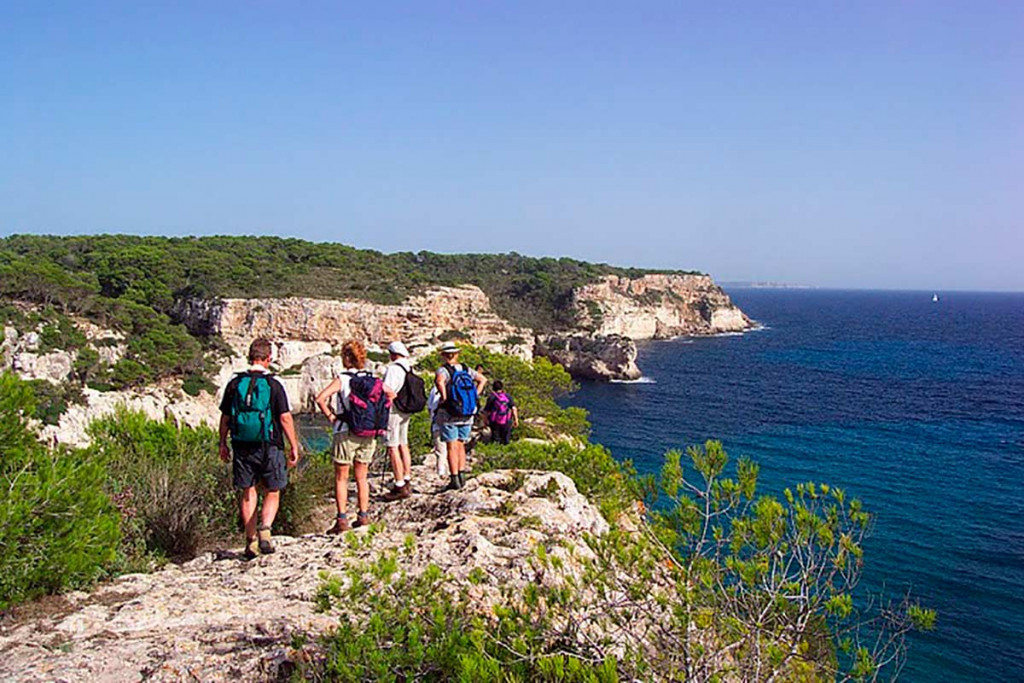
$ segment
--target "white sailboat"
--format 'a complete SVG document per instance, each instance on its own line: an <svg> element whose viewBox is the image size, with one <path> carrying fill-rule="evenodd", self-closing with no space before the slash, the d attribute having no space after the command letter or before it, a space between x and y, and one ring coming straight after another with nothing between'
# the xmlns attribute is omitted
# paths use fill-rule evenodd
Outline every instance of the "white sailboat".
<svg viewBox="0 0 1024 683"><path fill-rule="evenodd" d="M939 297L937 293L934 293L932 298L932 302L935 303L939 302Z"/></svg>

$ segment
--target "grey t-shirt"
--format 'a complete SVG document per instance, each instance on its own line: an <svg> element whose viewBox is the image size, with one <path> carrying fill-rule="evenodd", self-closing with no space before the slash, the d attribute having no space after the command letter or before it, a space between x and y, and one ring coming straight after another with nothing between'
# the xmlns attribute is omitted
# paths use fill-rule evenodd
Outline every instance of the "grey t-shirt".
<svg viewBox="0 0 1024 683"><path fill-rule="evenodd" d="M447 411L443 402L439 404L436 413L436 420L438 424L467 425L471 425L474 420L474 416L458 417L451 416ZM441 378L442 383L448 388L451 380L451 376L443 366L436 371L435 376ZM475 383L480 374L474 370L463 364L453 364L452 367L456 369L466 369ZM478 405L477 410L479 410L479 398Z"/></svg>

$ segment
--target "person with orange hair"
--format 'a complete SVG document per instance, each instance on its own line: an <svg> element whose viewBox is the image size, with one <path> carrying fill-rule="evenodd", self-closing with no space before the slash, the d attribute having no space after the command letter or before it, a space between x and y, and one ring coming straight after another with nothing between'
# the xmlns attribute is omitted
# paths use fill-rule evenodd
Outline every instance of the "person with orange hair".
<svg viewBox="0 0 1024 683"><path fill-rule="evenodd" d="M373 385L368 393L378 392L377 399L370 402L361 400L357 403L368 405L377 412L395 395L381 381L366 371L366 347L359 340L349 340L343 344L341 354L344 371L317 395L315 401L322 414L332 423L334 430L332 450L335 479L335 492L337 512L334 525L326 532L333 534L369 524L369 494L368 471L377 447L377 433L367 434L356 428L351 419L354 393L357 385ZM358 511L355 522L350 522L347 511L349 473L353 467L356 483ZM379 433L383 435L387 424L387 408L378 416L381 423ZM333 402L329 402L332 397L337 397Z"/></svg>

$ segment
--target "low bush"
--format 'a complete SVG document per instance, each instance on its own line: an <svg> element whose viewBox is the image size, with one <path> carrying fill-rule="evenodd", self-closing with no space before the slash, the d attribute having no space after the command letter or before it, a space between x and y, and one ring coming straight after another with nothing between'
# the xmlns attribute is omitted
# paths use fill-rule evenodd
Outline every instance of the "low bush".
<svg viewBox="0 0 1024 683"><path fill-rule="evenodd" d="M95 421L89 429L93 442L92 451L105 465L109 474L108 490L122 511L126 542L122 543L123 559L130 568L152 561L192 556L206 543L225 536L235 528L237 517L229 467L219 460L217 434L207 427L179 429L171 423L151 420L141 413L121 409L111 416Z"/></svg>
<svg viewBox="0 0 1024 683"><path fill-rule="evenodd" d="M308 452L304 454L302 459L297 467L289 471L289 482L282 494L279 512L275 522L275 532L284 535L294 536L321 531L329 526L333 519L320 518L316 515L327 501L327 497L333 493L334 470L330 450Z"/></svg>
<svg viewBox="0 0 1024 683"><path fill-rule="evenodd" d="M120 535L117 512L104 490L106 475L102 466L89 452L64 449L50 450L38 441L35 433L28 425L27 418L35 412L32 390L26 383L9 374L0 374L0 609L33 597L83 586L100 576L115 557Z"/></svg>
<svg viewBox="0 0 1024 683"><path fill-rule="evenodd" d="M300 671L305 677L350 683L421 680L508 683L532 681L572 683L614 683L620 680L614 657L596 658L547 619L544 610L520 609L512 599L495 608L493 620L479 616L480 607L464 590L459 592L434 564L415 577L399 571L396 555L391 552L369 566L350 568L346 582L339 577L326 577L317 598L322 609L340 608L343 613L338 630L323 639L327 656L322 666Z"/></svg>

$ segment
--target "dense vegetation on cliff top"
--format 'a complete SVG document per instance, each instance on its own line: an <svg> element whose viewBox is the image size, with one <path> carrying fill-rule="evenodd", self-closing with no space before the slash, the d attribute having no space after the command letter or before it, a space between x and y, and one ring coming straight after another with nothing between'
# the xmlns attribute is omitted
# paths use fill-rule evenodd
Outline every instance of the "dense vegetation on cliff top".
<svg viewBox="0 0 1024 683"><path fill-rule="evenodd" d="M269 297L296 296L363 299L379 303L398 303L432 285L476 284L489 295L497 312L514 323L544 329L572 324L567 308L573 288L610 274L638 276L650 271L626 269L563 258L531 258L514 253L445 255L423 251L387 254L334 243L319 243L273 237L196 237L176 238L115 235L65 237L18 235L0 240L0 295L57 304L77 311L103 313L110 300L124 300L170 314L175 300L187 297Z"/></svg>
<svg viewBox="0 0 1024 683"><path fill-rule="evenodd" d="M530 258L513 253L448 255L428 252L387 254L338 244L269 237L192 237L178 238L111 235L66 237L18 235L0 239L0 324L14 324L16 328L51 330L63 350L81 349L78 378L97 387L121 388L145 384L169 375L191 376L190 385L201 387L212 340L195 339L174 318L176 302L189 298L305 296L319 298L356 299L395 304L434 285L475 284L488 294L496 311L511 322L544 331L573 324L570 303L573 289L610 273L636 277L650 271L626 269L563 258ZM80 315L127 335L126 355L111 367L100 364L81 339L62 333L71 329L66 316ZM30 319L3 299L36 303L46 307Z"/></svg>

